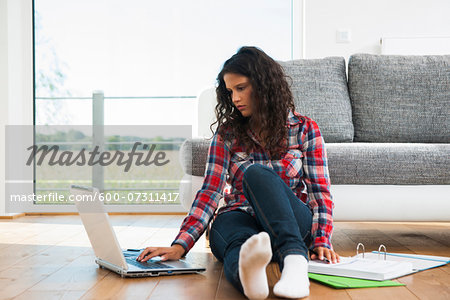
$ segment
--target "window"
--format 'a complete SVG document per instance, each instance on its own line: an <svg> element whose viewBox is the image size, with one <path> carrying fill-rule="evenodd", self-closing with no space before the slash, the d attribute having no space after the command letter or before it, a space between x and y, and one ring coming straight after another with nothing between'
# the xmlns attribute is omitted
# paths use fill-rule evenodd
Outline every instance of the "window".
<svg viewBox="0 0 450 300"><path fill-rule="evenodd" d="M99 113L105 126L152 125L166 126L177 125L195 125L195 98L203 89L213 86L217 75L224 61L244 45L258 46L275 59L286 60L294 58L295 37L293 19L298 17L293 8L297 0L246 0L150 1L138 0L122 1L114 0L102 1L34 0L35 97L35 125L45 126L50 125L92 125L94 116ZM47 178L45 172L39 172L39 166L36 170L36 191L47 193L54 189L67 189L67 182L60 184L54 174ZM79 143L89 141L87 132L59 133L59 141L55 133L51 136L40 135L44 140L61 143ZM113 135L105 137L105 148L114 151L129 144L118 145L132 135L125 136ZM124 186L105 177L105 189L133 189L135 179L131 174ZM93 112L93 93L100 90L104 93L103 112ZM86 175L85 182L88 186L92 178ZM139 188L148 184L145 178ZM164 137L157 137L167 143Z"/></svg>

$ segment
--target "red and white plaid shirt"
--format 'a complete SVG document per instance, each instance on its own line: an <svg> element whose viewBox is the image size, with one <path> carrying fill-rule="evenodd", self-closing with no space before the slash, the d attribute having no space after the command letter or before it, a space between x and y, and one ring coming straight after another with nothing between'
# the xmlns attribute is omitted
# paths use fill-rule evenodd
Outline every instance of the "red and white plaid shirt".
<svg viewBox="0 0 450 300"><path fill-rule="evenodd" d="M313 214L312 229L313 242L312 247L321 247L332 248L331 237L333 227L332 212L334 206L330 192L330 184L325 146L318 125L311 119L296 112L289 112L287 121L288 131L288 152L279 160L270 160L268 155L260 146L254 151L247 154L242 145L237 145L236 140L224 141L221 135L215 133L209 148L205 178L202 187L197 193L189 213L182 223L180 231L172 244L180 244L188 252L203 233L218 207L219 201L223 198L225 205L219 208L218 214L237 209L243 210L254 216L253 210L243 193L242 181L244 172L249 165L257 163L265 165L273 169L293 191L311 210ZM254 135L249 131L250 137L259 145Z"/></svg>

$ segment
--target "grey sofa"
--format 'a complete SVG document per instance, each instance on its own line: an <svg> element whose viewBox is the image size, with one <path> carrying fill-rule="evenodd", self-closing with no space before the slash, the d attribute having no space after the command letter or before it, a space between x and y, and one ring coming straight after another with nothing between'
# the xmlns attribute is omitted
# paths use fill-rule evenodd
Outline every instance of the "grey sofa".
<svg viewBox="0 0 450 300"><path fill-rule="evenodd" d="M297 111L312 118L318 123L326 144L333 198L335 203L335 220L388 220L395 221L450 220L450 55L440 56L394 56L362 54L356 54L349 57L347 73L344 57L338 57L280 62L290 78ZM185 206L189 207L201 183L205 169L209 140L195 138L186 141L181 148L183 166L186 173L185 181L192 185L191 189L181 188L181 198Z"/></svg>

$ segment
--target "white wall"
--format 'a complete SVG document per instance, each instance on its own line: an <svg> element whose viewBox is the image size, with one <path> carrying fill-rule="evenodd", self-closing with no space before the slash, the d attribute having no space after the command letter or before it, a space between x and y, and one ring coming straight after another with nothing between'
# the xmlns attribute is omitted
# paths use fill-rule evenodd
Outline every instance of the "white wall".
<svg viewBox="0 0 450 300"><path fill-rule="evenodd" d="M8 97L8 65L7 32L7 0L0 0L0 84L0 154L0 215L4 215L5 211L4 199L5 191L5 142L4 144L5 136L4 127L7 121L8 109L7 101Z"/></svg>
<svg viewBox="0 0 450 300"><path fill-rule="evenodd" d="M0 0L0 113L0 215L5 215L5 125L26 125L32 124L33 112L33 89L32 58L32 0Z"/></svg>
<svg viewBox="0 0 450 300"><path fill-rule="evenodd" d="M378 0L374 1L356 0L305 0L305 6L304 35L305 58L319 58L327 56L342 56L346 58L355 53L362 53L381 54L380 37L425 37L450 36L450 0ZM352 41L348 43L336 43L336 33L337 29L350 29Z"/></svg>
<svg viewBox="0 0 450 300"><path fill-rule="evenodd" d="M31 125L33 118L33 71L32 34L32 0L7 0L8 20L8 77L9 81L8 100L8 125Z"/></svg>

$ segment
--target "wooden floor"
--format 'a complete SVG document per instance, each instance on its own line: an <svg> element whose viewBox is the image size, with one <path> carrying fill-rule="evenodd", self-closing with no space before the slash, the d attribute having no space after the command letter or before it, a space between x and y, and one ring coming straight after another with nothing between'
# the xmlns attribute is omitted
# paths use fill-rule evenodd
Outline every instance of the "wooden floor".
<svg viewBox="0 0 450 300"><path fill-rule="evenodd" d="M164 276L155 278L124 279L115 274L100 268L94 263L94 256L78 215L67 216L28 216L10 220L0 220L0 299L169 299L245 299L225 280L222 264L213 257L202 238L186 257L207 267L207 271L201 275ZM450 256L450 223L371 223L335 222L334 247L341 255L348 256L355 254L355 247L358 242L364 243L367 250L376 250L381 242L387 246L388 251L446 256ZM407 286L399 287L336 290L311 281L310 299L450 299L450 265L425 271L398 279ZM168 246L177 232L183 216L177 215L115 215L110 216L122 247L132 248L150 246ZM268 267L269 286L273 287L279 276L278 266L271 263ZM270 298L276 299L271 292Z"/></svg>

